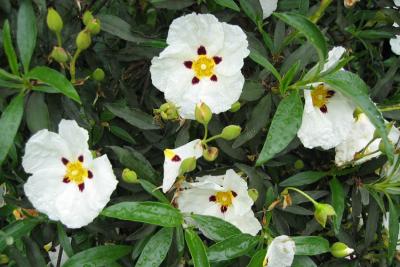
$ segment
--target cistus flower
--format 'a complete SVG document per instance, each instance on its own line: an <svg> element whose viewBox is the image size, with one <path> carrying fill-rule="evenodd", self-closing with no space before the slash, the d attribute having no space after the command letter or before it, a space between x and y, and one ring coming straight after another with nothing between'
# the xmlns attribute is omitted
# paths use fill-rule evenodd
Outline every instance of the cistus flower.
<svg viewBox="0 0 400 267"><path fill-rule="evenodd" d="M175 182L176 178L180 175L181 167L182 163L187 159L193 157L197 159L201 157L203 153L203 147L200 139L196 139L184 145L174 149L165 149L164 152L165 159L163 169L164 167L164 172L162 188L163 192L165 193L172 187Z"/></svg>
<svg viewBox="0 0 400 267"><path fill-rule="evenodd" d="M263 267L290 267L293 261L295 253L295 243L290 237L285 235L281 235L273 239L273 241L269 244L266 255L264 260Z"/></svg>
<svg viewBox="0 0 400 267"><path fill-rule="evenodd" d="M182 118L194 119L195 106L199 103L206 103L215 114L229 110L232 104L239 99L244 83L244 77L241 72L244 60L249 54L247 37L240 27L221 22L212 14L197 14L193 13L175 19L170 26L167 39L168 47L157 57L153 58L150 70L153 85L159 90L163 92L167 101L174 103L178 108Z"/></svg>
<svg viewBox="0 0 400 267"><path fill-rule="evenodd" d="M263 19L265 19L271 16L273 12L277 9L277 6L278 0L260 0L260 4L263 12Z"/></svg>
<svg viewBox="0 0 400 267"><path fill-rule="evenodd" d="M234 225L244 233L255 235L260 231L261 227L260 223L255 217L251 207L254 202L249 195L247 184L235 171L228 169L224 175L218 176L210 176L198 177L195 182L187 184L185 189L176 194L176 203L178 207L182 212L193 213L203 215L215 216L229 222Z"/></svg>
<svg viewBox="0 0 400 267"><path fill-rule="evenodd" d="M108 202L117 185L117 181L107 155L93 159L92 155L88 147L88 132L72 120L61 120L58 133L54 133L47 130L41 130L31 137L26 144L25 151L22 161L22 165L25 171L31 174L24 186L25 194L36 209L41 212L46 214L51 220L60 221L70 228L79 228L88 224L94 220Z"/></svg>
<svg viewBox="0 0 400 267"><path fill-rule="evenodd" d="M390 39L390 43L392 52L396 54L396 55L400 55L400 35L396 35L395 37ZM393 27L398 28L399 26L396 22L395 24L394 22ZM396 1L398 2L397 4L395 0L396 5L399 6L400 6L400 1Z"/></svg>
<svg viewBox="0 0 400 267"><path fill-rule="evenodd" d="M312 90L305 89L304 92L305 103L301 126L297 134L304 146L308 148L320 147L327 150L339 145L347 136L351 129L353 121L353 112L355 108L353 103L339 92L333 90L324 83L308 85L314 89ZM341 47L336 47L329 52L328 59L324 66L322 73L336 67L341 57L346 50Z"/></svg>
<svg viewBox="0 0 400 267"><path fill-rule="evenodd" d="M382 138L379 138L372 140L374 137L375 127L370 121L368 117L363 113L362 113L355 117L349 134L346 139L335 148L336 153L335 157L335 161L336 165L341 166L351 162L354 164L360 164L381 155L381 153L379 150L379 145ZM392 127L389 133L388 137L391 142L396 143L400 136L400 132L396 127Z"/></svg>

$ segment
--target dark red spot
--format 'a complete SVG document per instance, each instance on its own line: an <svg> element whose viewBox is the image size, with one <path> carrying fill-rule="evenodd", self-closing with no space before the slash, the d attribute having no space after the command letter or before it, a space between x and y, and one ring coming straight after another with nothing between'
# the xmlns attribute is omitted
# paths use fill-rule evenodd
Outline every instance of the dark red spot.
<svg viewBox="0 0 400 267"><path fill-rule="evenodd" d="M222 57L214 56L213 59L215 63L215 64L219 64L222 60Z"/></svg>
<svg viewBox="0 0 400 267"><path fill-rule="evenodd" d="M191 61L185 61L184 64L185 67L189 69L193 68L192 67L193 62Z"/></svg>
<svg viewBox="0 0 400 267"><path fill-rule="evenodd" d="M211 81L217 82L218 80L217 76L216 75L212 75L210 79L211 79Z"/></svg>
<svg viewBox="0 0 400 267"><path fill-rule="evenodd" d="M61 160L64 165L67 165L69 163L68 159L67 159L63 157Z"/></svg>
<svg viewBox="0 0 400 267"><path fill-rule="evenodd" d="M78 185L79 190L80 190L82 193L85 187L84 183L82 183Z"/></svg>
<svg viewBox="0 0 400 267"><path fill-rule="evenodd" d="M209 201L211 202L215 202L216 201L216 197L217 196L213 195L209 197Z"/></svg>
<svg viewBox="0 0 400 267"><path fill-rule="evenodd" d="M171 160L174 162L178 162L181 161L181 157L180 159L179 155L175 155Z"/></svg>
<svg viewBox="0 0 400 267"><path fill-rule="evenodd" d="M332 90L328 90L327 93L327 98L330 98L335 95L335 91Z"/></svg>
<svg viewBox="0 0 400 267"><path fill-rule="evenodd" d="M84 159L83 155L80 155L78 158L79 161L82 162L84 161Z"/></svg>
<svg viewBox="0 0 400 267"><path fill-rule="evenodd" d="M63 180L64 183L69 183L70 181L68 177L64 177Z"/></svg>
<svg viewBox="0 0 400 267"><path fill-rule="evenodd" d="M93 174L89 169L88 171L88 177L89 179L93 178Z"/></svg>
<svg viewBox="0 0 400 267"><path fill-rule="evenodd" d="M328 110L326 105L324 105L320 107L320 111L324 113L327 113Z"/></svg>
<svg viewBox="0 0 400 267"><path fill-rule="evenodd" d="M195 84L198 84L200 80L196 77L193 77L192 82L193 86Z"/></svg>
<svg viewBox="0 0 400 267"><path fill-rule="evenodd" d="M206 49L204 46L200 46L197 51L198 55L206 55L207 54Z"/></svg>
<svg viewBox="0 0 400 267"><path fill-rule="evenodd" d="M235 191L231 191L231 192L234 198L235 196L236 198L237 194Z"/></svg>
<svg viewBox="0 0 400 267"><path fill-rule="evenodd" d="M228 207L226 206L221 206L221 208L220 208L222 213L225 213L227 211Z"/></svg>

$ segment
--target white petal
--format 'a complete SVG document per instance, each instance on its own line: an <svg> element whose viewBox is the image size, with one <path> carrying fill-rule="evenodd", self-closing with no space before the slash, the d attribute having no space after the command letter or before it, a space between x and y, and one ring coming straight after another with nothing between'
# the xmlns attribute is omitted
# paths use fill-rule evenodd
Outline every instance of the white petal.
<svg viewBox="0 0 400 267"><path fill-rule="evenodd" d="M324 72L336 66L339 62L341 58L345 52L346 51L344 47L338 46L340 47L335 47L330 50L328 54L328 58L326 63L325 64L322 72Z"/></svg>
<svg viewBox="0 0 400 267"><path fill-rule="evenodd" d="M226 215L225 220L229 222L238 228L241 232L249 234L255 236L260 231L262 227L260 223L255 216L252 210L249 210L248 212L240 216L236 215L236 216L227 217Z"/></svg>
<svg viewBox="0 0 400 267"><path fill-rule="evenodd" d="M179 170L181 165L184 160L191 157L195 157L197 159L202 156L203 150L200 139L196 139L184 145L172 150L175 155L179 156L180 160L178 161L173 161L166 157L164 163L164 172L163 183L162 188L164 193L166 192L171 188L179 174Z"/></svg>
<svg viewBox="0 0 400 267"><path fill-rule="evenodd" d="M267 267L290 267L293 261L295 253L295 242L286 235L275 237L272 242L268 247L266 257Z"/></svg>
<svg viewBox="0 0 400 267"><path fill-rule="evenodd" d="M68 145L63 138L61 138L58 134L51 132L47 130L40 130L29 139L26 144L25 149L25 153L22 160L22 165L24 169L27 173L33 173L40 170L51 168L63 168L62 159L63 157L70 158L71 154Z"/></svg>
<svg viewBox="0 0 400 267"><path fill-rule="evenodd" d="M219 207L215 202L209 201L209 198L215 194L214 190L199 188L192 188L178 193L178 197L175 199L179 209L183 212L192 213L203 215L206 215L218 217L222 218L223 217Z"/></svg>
<svg viewBox="0 0 400 267"><path fill-rule="evenodd" d="M79 126L75 120L63 120L59 124L59 134L66 142L72 154L71 157L77 158L81 155L87 156L90 152L88 147L88 143L89 137L87 130Z"/></svg>
<svg viewBox="0 0 400 267"><path fill-rule="evenodd" d="M254 203L248 194L248 188L247 184L244 179L241 178L237 173L230 169L226 173L224 180L224 189L227 191L233 191L238 195L234 199L232 205L236 215L242 216L250 211L251 207Z"/></svg>
<svg viewBox="0 0 400 267"><path fill-rule="evenodd" d="M390 38L390 43L392 52L398 55L400 55L400 35L396 35L396 37L391 39Z"/></svg>
<svg viewBox="0 0 400 267"><path fill-rule="evenodd" d="M277 6L278 0L260 0L261 8L262 6L263 15L263 19L264 19L272 15L272 14L277 8Z"/></svg>
<svg viewBox="0 0 400 267"><path fill-rule="evenodd" d="M60 250L60 245L58 245L55 247L55 251L48 251L48 253L50 261L53 266L57 266L59 252ZM63 265L69 258L65 251L66 250L63 250L60 263L60 266L64 266Z"/></svg>
<svg viewBox="0 0 400 267"><path fill-rule="evenodd" d="M400 7L400 0L394 0L394 4L399 7Z"/></svg>

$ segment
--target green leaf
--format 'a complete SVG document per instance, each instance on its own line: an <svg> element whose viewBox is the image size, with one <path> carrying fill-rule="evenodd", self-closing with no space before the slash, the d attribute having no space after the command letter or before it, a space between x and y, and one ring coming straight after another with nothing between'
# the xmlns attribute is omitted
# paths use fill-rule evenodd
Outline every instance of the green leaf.
<svg viewBox="0 0 400 267"><path fill-rule="evenodd" d="M19 51L21 61L24 68L26 74L29 70L30 61L36 45L37 33L37 27L36 16L32 4L30 0L22 0L18 13L17 26L17 43Z"/></svg>
<svg viewBox="0 0 400 267"><path fill-rule="evenodd" d="M49 113L47 105L44 99L44 94L36 92L33 92L29 97L27 102L25 114L26 118L25 119L28 127L32 134L42 129L46 129L50 128Z"/></svg>
<svg viewBox="0 0 400 267"><path fill-rule="evenodd" d="M240 12L240 9L236 3L232 0L215 0L215 1L218 5L223 6L229 8L238 12Z"/></svg>
<svg viewBox="0 0 400 267"><path fill-rule="evenodd" d="M291 267L317 267L317 266L311 258L307 256L295 256L292 264Z"/></svg>
<svg viewBox="0 0 400 267"><path fill-rule="evenodd" d="M22 79L18 76L15 75L8 72L3 69L0 68L0 79L7 81L19 82L22 83Z"/></svg>
<svg viewBox="0 0 400 267"><path fill-rule="evenodd" d="M394 154L394 149L388 137L388 135L382 115L375 104L373 103L368 94L369 88L362 79L357 75L347 71L339 71L328 75L321 78L321 82L323 82L333 89L341 93L352 101L367 115L371 122L376 128L382 139L385 147L385 151L388 158L390 162L393 162Z"/></svg>
<svg viewBox="0 0 400 267"><path fill-rule="evenodd" d="M256 164L260 165L264 163L273 158L276 154L280 152L287 147L287 146L293 139L296 135L299 128L301 124L303 109L303 103L300 97L297 92L293 92L281 101L273 118L269 129L268 134L263 147Z"/></svg>
<svg viewBox="0 0 400 267"><path fill-rule="evenodd" d="M388 257L388 258L390 265L396 252L396 247L398 242L399 232L399 217L397 209L390 197L388 197L389 207L389 236Z"/></svg>
<svg viewBox="0 0 400 267"><path fill-rule="evenodd" d="M65 252L69 257L72 257L74 254L74 252L71 245L71 242L68 237L63 225L59 222L57 224L57 228L58 238L61 246Z"/></svg>
<svg viewBox="0 0 400 267"><path fill-rule="evenodd" d="M279 91L283 94L286 92L288 87L292 81L294 77L297 73L299 69L300 65L300 61L297 61L296 63L291 66L291 67L284 76L279 86Z"/></svg>
<svg viewBox="0 0 400 267"><path fill-rule="evenodd" d="M210 262L214 262L223 261L236 258L246 254L252 249L259 243L259 238L252 236L248 234L241 234L233 236L226 239L215 244L208 248L207 252Z"/></svg>
<svg viewBox="0 0 400 267"><path fill-rule="evenodd" d="M144 248L135 266L138 267L157 267L161 265L167 254L171 245L173 234L173 228L164 228L159 231L153 236L151 238L147 243Z"/></svg>
<svg viewBox="0 0 400 267"><path fill-rule="evenodd" d="M210 239L214 241L221 241L235 235L241 234L241 232L238 228L231 224L219 218L211 216L192 214L191 217L194 221L196 225L205 236Z"/></svg>
<svg viewBox="0 0 400 267"><path fill-rule="evenodd" d="M307 18L299 14L295 13L274 13L273 15L277 17L297 30L305 36L309 42L313 44L317 51L321 62L325 62L328 53L327 46L325 39L323 35L317 26Z"/></svg>
<svg viewBox="0 0 400 267"><path fill-rule="evenodd" d="M252 257L247 267L259 267L263 266L263 265L267 250L266 249L262 249L262 250L257 251Z"/></svg>
<svg viewBox="0 0 400 267"><path fill-rule="evenodd" d="M38 80L49 85L56 90L71 99L79 103L82 103L78 94L70 81L66 79L66 77L57 71L53 69L43 66L39 66L41 67L36 67L30 71L26 74L26 78Z"/></svg>
<svg viewBox="0 0 400 267"><path fill-rule="evenodd" d="M326 176L326 172L306 171L304 172L298 173L281 182L279 186L283 187L292 186L301 186L310 184L314 183L318 181L322 178Z"/></svg>
<svg viewBox="0 0 400 267"><path fill-rule="evenodd" d="M14 97L4 111L1 116L0 121L0 131L1 135L0 142L0 167L5 159L11 147L12 146L20 124L23 115L24 95L21 93Z"/></svg>
<svg viewBox="0 0 400 267"><path fill-rule="evenodd" d="M103 210L101 214L105 216L119 219L124 220L140 222L163 226L166 227L173 227L181 225L183 221L183 217L179 210L169 205L164 203L154 202L123 202L110 206Z"/></svg>
<svg viewBox="0 0 400 267"><path fill-rule="evenodd" d="M190 254L191 254L194 267L209 267L210 265L207 255L205 246L204 246L203 242L197 234L191 229L185 229L185 237L186 243L189 249Z"/></svg>
<svg viewBox="0 0 400 267"><path fill-rule="evenodd" d="M343 214L345 206L345 197L344 191L342 185L339 180L335 177L330 181L330 188L332 196L332 205L335 210L336 214L337 215L332 218L335 234L338 234L339 232Z"/></svg>
<svg viewBox="0 0 400 267"><path fill-rule="evenodd" d="M110 125L109 129L111 133L121 139L130 143L134 145L137 144L137 143L130 134L130 133L125 130L124 129L114 125Z"/></svg>
<svg viewBox="0 0 400 267"><path fill-rule="evenodd" d="M128 123L140 129L147 130L152 130L159 129L159 126L154 123L153 118L152 116L138 109L132 108L130 108L126 106L121 106L121 104L115 103L108 103L104 106L111 112L116 116L124 120Z"/></svg>
<svg viewBox="0 0 400 267"><path fill-rule="evenodd" d="M291 237L294 242L295 242L296 246L295 255L305 255L309 256L322 254L330 251L330 246L328 240L324 239L323 237L315 236L298 236L296 237Z"/></svg>
<svg viewBox="0 0 400 267"><path fill-rule="evenodd" d="M261 6L259 0L240 0L240 5L245 14L257 25L262 21L262 18L263 14Z"/></svg>
<svg viewBox="0 0 400 267"><path fill-rule="evenodd" d="M3 44L4 50L8 60L9 65L11 70L14 75L19 75L18 65L17 58L12 42L10 27L8 20L7 19L4 23L3 30Z"/></svg>
<svg viewBox="0 0 400 267"><path fill-rule="evenodd" d="M168 204L170 203L170 202L160 190L154 185L148 181L147 180L139 179L139 182L145 191L146 191L161 202Z"/></svg>
<svg viewBox="0 0 400 267"><path fill-rule="evenodd" d="M27 256L30 262L32 267L44 267L46 266L46 262L37 243L35 241L28 237L23 237L23 242L24 240L25 247L27 254Z"/></svg>
<svg viewBox="0 0 400 267"><path fill-rule="evenodd" d="M1 235L0 236L0 252L2 252L7 246L6 241L7 237L11 237L15 240L19 239L24 236L30 233L31 231L40 221L35 219L25 219L23 220L19 220L12 223L1 229L1 231L5 233Z"/></svg>
<svg viewBox="0 0 400 267"><path fill-rule="evenodd" d="M267 58L263 56L257 51L251 48L249 49L251 49L249 57L256 63L260 65L273 74L278 81L281 81L282 79L281 75L279 73L273 65L269 62Z"/></svg>
<svg viewBox="0 0 400 267"><path fill-rule="evenodd" d="M117 260L126 255L132 250L132 246L118 245L106 245L102 246L98 246L80 252L76 254L67 260L63 266L64 267L84 267L82 266L100 267L108 266Z"/></svg>

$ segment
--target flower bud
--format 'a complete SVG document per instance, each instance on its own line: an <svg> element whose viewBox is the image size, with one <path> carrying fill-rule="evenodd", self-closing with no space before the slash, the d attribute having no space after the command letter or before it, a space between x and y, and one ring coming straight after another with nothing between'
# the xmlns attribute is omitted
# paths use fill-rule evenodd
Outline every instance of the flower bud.
<svg viewBox="0 0 400 267"><path fill-rule="evenodd" d="M9 257L5 254L0 254L0 265L5 265L9 263Z"/></svg>
<svg viewBox="0 0 400 267"><path fill-rule="evenodd" d="M59 63L64 63L68 61L68 55L65 50L61 47L59 47L55 46L52 51L50 55L51 59L52 58Z"/></svg>
<svg viewBox="0 0 400 267"><path fill-rule="evenodd" d="M104 80L105 74L103 70L104 69L98 68L96 68L94 72L91 74L93 75L91 75L94 80L100 82Z"/></svg>
<svg viewBox="0 0 400 267"><path fill-rule="evenodd" d="M76 39L76 45L78 49L82 51L82 50L86 50L91 44L91 37L89 32L84 30L83 29L78 35Z"/></svg>
<svg viewBox="0 0 400 267"><path fill-rule="evenodd" d="M213 161L218 157L219 151L217 147L208 147L207 149L203 150L203 158L208 161Z"/></svg>
<svg viewBox="0 0 400 267"><path fill-rule="evenodd" d="M211 119L212 117L212 113L209 107L204 103L200 103L196 105L195 110L195 117L196 121L204 125L207 125Z"/></svg>
<svg viewBox="0 0 400 267"><path fill-rule="evenodd" d="M341 242L337 242L332 245L330 250L332 255L337 258L343 258L349 255L354 252L354 249L350 248L345 244Z"/></svg>
<svg viewBox="0 0 400 267"><path fill-rule="evenodd" d="M299 159L295 161L294 165L295 169L300 170L304 168L304 162L300 159Z"/></svg>
<svg viewBox="0 0 400 267"><path fill-rule="evenodd" d="M224 128L221 133L221 138L222 138L226 140L232 140L236 138L240 135L241 131L241 127L237 125L229 125Z"/></svg>
<svg viewBox="0 0 400 267"><path fill-rule="evenodd" d="M58 12L54 9L52 8L48 8L47 19L47 25L50 30L57 33L60 33L63 27L63 22L61 17Z"/></svg>
<svg viewBox="0 0 400 267"><path fill-rule="evenodd" d="M159 114L162 118L162 119L166 121L169 120L175 120L179 119L179 116L178 111L176 107L173 103L168 102L163 104L162 104L159 109L155 109L153 110L154 114Z"/></svg>
<svg viewBox="0 0 400 267"><path fill-rule="evenodd" d="M129 183L137 183L139 182L137 176L136 172L127 168L125 168L122 173L122 178L124 182Z"/></svg>
<svg viewBox="0 0 400 267"><path fill-rule="evenodd" d="M179 170L179 174L182 175L185 173L193 171L196 167L196 158L194 157L189 157L191 158L187 158L182 162Z"/></svg>
<svg viewBox="0 0 400 267"><path fill-rule="evenodd" d="M230 112L234 112L233 113L238 111L241 107L240 101L239 103L238 101L233 104L232 105L230 109Z"/></svg>
<svg viewBox="0 0 400 267"><path fill-rule="evenodd" d="M85 26L86 26L90 23L89 22L93 20L94 18L92 14L92 12L87 10L88 11L85 11L82 17L82 20Z"/></svg>
<svg viewBox="0 0 400 267"><path fill-rule="evenodd" d="M258 191L254 188L250 188L252 189L248 189L248 193L249 197L254 201L252 202L256 202L259 196L259 195Z"/></svg>
<svg viewBox="0 0 400 267"><path fill-rule="evenodd" d="M315 210L314 214L315 218L320 225L324 227L325 227L328 216L332 216L336 215L334 208L330 205L325 203L319 203L315 204Z"/></svg>
<svg viewBox="0 0 400 267"><path fill-rule="evenodd" d="M87 25L87 30L91 33L89 34L95 35L99 33L101 29L100 22L98 19L92 19Z"/></svg>

